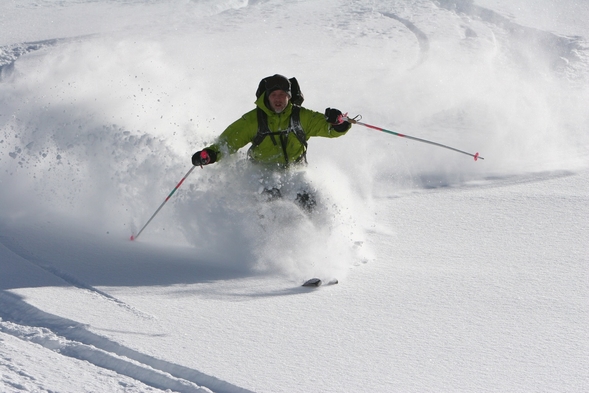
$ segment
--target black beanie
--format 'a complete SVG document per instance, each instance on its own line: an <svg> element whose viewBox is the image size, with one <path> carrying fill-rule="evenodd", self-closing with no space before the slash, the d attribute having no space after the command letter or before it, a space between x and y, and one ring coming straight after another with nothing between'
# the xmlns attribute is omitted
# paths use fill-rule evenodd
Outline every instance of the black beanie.
<svg viewBox="0 0 589 393"><path fill-rule="evenodd" d="M265 78L265 86L266 98L274 91L279 90L285 91L290 97L292 96L291 89L291 84L288 78L278 74L273 75L273 76Z"/></svg>

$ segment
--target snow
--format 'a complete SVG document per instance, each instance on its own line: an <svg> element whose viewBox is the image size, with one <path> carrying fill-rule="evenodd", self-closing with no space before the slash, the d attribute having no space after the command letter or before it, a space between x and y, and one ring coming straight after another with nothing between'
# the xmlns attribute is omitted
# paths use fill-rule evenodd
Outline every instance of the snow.
<svg viewBox="0 0 589 393"><path fill-rule="evenodd" d="M577 1L427 0L381 2L325 0L203 1L26 1L2 2L0 9L0 392L264 392L585 391L589 385L589 276L588 263L589 150L587 6ZM264 176L244 163L244 151L221 163L194 170L136 241L130 241L191 167L190 155L212 141L226 126L253 107L258 80L275 73L298 77L308 109L338 108L372 125L480 154L484 160L355 125L344 138L310 140L309 167L288 177ZM302 188L316 192L320 207L310 216L291 203ZM299 286L309 277L338 278L339 284L312 289ZM281 185L285 199L267 203L261 189Z"/></svg>

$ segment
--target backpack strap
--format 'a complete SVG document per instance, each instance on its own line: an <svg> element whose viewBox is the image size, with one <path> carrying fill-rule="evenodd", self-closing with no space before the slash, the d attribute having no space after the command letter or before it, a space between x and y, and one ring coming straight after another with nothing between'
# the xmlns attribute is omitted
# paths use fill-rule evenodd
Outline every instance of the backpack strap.
<svg viewBox="0 0 589 393"><path fill-rule="evenodd" d="M296 137L300 143L303 147L303 153L297 162L303 161L306 165L307 163L306 155L308 146L305 133L302 127L300 120L300 112L301 106L293 105L291 114L289 131L294 133Z"/></svg>
<svg viewBox="0 0 589 393"><path fill-rule="evenodd" d="M261 108L257 107L257 116L258 126L257 133L252 142L252 147L258 146L264 140L266 136L270 136L274 145L277 145L276 140L274 136L281 133L274 133L270 131L267 120L267 115Z"/></svg>
<svg viewBox="0 0 589 393"><path fill-rule="evenodd" d="M290 120L289 128L283 131L271 132L267 122L267 115L261 108L257 107L257 112L258 128L256 136L252 140L250 148L247 155L251 157L251 151L260 144L269 135L274 145L277 146L276 136L278 136L280 140L286 164L289 165L289 158L286 150L288 135L289 133L293 133L299 142L303 146L304 150L303 154L295 161L298 162L303 161L307 163L306 157L307 147L306 135L305 134L300 121L300 106L293 105Z"/></svg>

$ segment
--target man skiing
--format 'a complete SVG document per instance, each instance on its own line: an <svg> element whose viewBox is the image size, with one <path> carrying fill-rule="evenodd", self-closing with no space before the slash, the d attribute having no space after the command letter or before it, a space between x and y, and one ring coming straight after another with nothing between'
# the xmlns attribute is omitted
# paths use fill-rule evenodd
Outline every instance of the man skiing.
<svg viewBox="0 0 589 393"><path fill-rule="evenodd" d="M323 137L334 138L345 134L351 127L350 123L342 120L342 111L328 107L323 114L302 107L298 108L301 128L304 134L297 135L296 124L291 123L293 110L296 106L291 101L292 96L291 81L297 81L293 78L290 80L283 76L277 74L270 77L265 78L260 82L259 95L256 101L256 109L249 112L233 123L219 136L214 144L195 153L192 157L193 165L201 166L211 164L220 160L226 155L234 153L249 143L253 143L247 155L256 163L286 168L294 164L304 163L306 159L306 141L311 137ZM265 120L268 130L263 130L259 122L260 117L263 123ZM263 112L261 117L258 110Z"/></svg>
<svg viewBox="0 0 589 393"><path fill-rule="evenodd" d="M324 114L301 107L303 97L295 78L288 79L281 75L276 74L265 78L260 82L257 93L256 108L248 112L226 128L213 144L195 153L192 157L192 165L201 166L214 163L250 144L248 155L250 160L265 167L280 170L286 170L292 167L306 164L307 141L312 137L320 137L335 138L343 135L351 128L351 124L343 119L342 111L328 107ZM309 210L315 205L315 199L307 193L297 195L297 200L301 205ZM265 190L273 197L280 196L280 189Z"/></svg>

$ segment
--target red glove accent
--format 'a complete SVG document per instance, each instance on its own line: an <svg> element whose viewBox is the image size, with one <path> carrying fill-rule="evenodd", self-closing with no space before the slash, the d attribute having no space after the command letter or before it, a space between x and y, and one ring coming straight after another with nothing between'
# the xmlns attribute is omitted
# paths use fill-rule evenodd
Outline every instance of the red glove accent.
<svg viewBox="0 0 589 393"><path fill-rule="evenodd" d="M200 153L200 166L207 165L210 163L211 159L210 155L208 154L206 150L202 150Z"/></svg>

